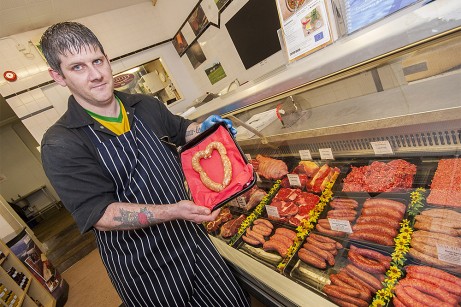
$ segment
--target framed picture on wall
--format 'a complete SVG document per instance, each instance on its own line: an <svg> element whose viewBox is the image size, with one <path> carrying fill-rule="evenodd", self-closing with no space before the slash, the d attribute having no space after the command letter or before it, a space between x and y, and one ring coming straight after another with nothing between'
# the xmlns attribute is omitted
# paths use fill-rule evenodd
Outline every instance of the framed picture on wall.
<svg viewBox="0 0 461 307"><path fill-rule="evenodd" d="M175 48L179 55L182 55L186 49L188 45L188 44L183 34L182 35L182 31L181 31L176 34L177 35L173 38L172 42Z"/></svg>
<svg viewBox="0 0 461 307"><path fill-rule="evenodd" d="M215 3L219 11L223 10L229 2L233 1L231 0L214 0Z"/></svg>
<svg viewBox="0 0 461 307"><path fill-rule="evenodd" d="M200 4L199 4L189 17L188 21L193 31L196 36L200 34L205 28L208 24L209 22Z"/></svg>
<svg viewBox="0 0 461 307"><path fill-rule="evenodd" d="M188 57L194 69L195 69L201 65L205 60L206 62L206 57L199 43L197 41L193 43L192 43L188 49L187 48L186 54Z"/></svg>
<svg viewBox="0 0 461 307"><path fill-rule="evenodd" d="M209 80L212 85L226 77L226 74L220 62L216 62L212 64L212 66L206 69L205 70L206 75L208 76Z"/></svg>

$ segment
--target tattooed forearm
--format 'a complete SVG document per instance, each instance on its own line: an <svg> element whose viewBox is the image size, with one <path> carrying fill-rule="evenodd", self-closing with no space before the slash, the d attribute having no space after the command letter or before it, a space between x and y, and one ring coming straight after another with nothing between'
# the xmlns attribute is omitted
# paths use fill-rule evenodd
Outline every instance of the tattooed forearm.
<svg viewBox="0 0 461 307"><path fill-rule="evenodd" d="M122 208L120 208L120 216L113 217L114 221L122 223L117 228L123 229L128 227L130 228L134 227L135 228L142 228L156 223L156 218L155 220L154 216L152 212L150 212L146 207L139 210L139 212L134 210L130 211Z"/></svg>
<svg viewBox="0 0 461 307"><path fill-rule="evenodd" d="M192 139L197 135L200 134L200 129L201 125L197 123L193 123L187 128L185 136L186 137L186 141L188 141Z"/></svg>

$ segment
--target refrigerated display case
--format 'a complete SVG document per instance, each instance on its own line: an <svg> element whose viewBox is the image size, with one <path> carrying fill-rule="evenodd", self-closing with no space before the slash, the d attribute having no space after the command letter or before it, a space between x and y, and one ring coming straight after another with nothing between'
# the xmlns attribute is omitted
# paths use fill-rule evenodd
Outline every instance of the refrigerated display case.
<svg viewBox="0 0 461 307"><path fill-rule="evenodd" d="M398 291L397 298L405 297L401 289L405 283L406 274L430 274L426 267L434 267L457 278L461 277L461 244L426 245L423 255L417 238L423 233L436 238L458 241L460 225L450 219L460 214L461 148L461 4L456 1L436 1L381 22L339 40L332 45L297 62L285 66L259 80L250 82L223 98L217 98L198 108L189 118L200 120L213 113L218 113L233 120L239 131L236 138L241 148L255 163L255 167L261 167L261 156L284 162L289 174L297 176L300 182L307 169L300 171L301 161L313 160L318 167L317 172L325 165L338 171L315 190L316 175L308 176L304 183L294 183L285 174L279 178L267 178L262 170L257 185L273 196L257 205L258 212L242 211L238 204L230 207L234 215L244 214L248 217L231 240L220 237L219 232L211 233L212 240L247 288L270 305L327 306L334 303L334 287L324 285L338 285L341 272L346 270L352 277L354 268L345 268L356 263L359 253L377 252L390 261L374 275L379 283L371 294L385 295L387 291ZM276 260L277 250L262 251L263 242L255 243L255 249L242 239L255 225L257 218L270 221L275 229L284 227L297 232L296 249L288 248L288 256ZM325 236L339 244L333 255L335 261L327 261L319 267L301 260L300 251L312 234ZM320 198L306 219L292 219L295 215L277 215L293 208L287 201L273 203L282 189L289 195L316 195ZM378 209L393 212L399 222L391 227L383 227L379 237L368 235L374 230L358 221L373 212L374 201L393 206L395 210ZM354 207L350 216L340 215L336 208L345 209L344 202ZM276 216L266 210L266 205L278 208ZM392 219L387 213L375 213L383 220ZM446 227L432 227L442 217ZM305 204L295 201L296 213ZM275 230L260 240L269 241ZM324 231L328 227L337 233ZM318 216L311 218L317 209ZM428 227L427 218L432 220Z"/></svg>

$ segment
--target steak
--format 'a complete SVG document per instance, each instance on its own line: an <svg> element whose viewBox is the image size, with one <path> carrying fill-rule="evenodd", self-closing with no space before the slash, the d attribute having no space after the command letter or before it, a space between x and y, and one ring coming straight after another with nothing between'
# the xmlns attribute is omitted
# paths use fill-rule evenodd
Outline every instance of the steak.
<svg viewBox="0 0 461 307"><path fill-rule="evenodd" d="M220 234L223 238L227 238L232 236L236 234L243 221L245 220L246 216L242 214L237 218L231 220L225 223L221 228Z"/></svg>

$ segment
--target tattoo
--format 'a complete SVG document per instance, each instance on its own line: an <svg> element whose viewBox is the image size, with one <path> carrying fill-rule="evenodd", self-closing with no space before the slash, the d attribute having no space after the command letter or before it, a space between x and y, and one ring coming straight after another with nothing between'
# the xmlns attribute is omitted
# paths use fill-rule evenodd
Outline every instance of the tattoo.
<svg viewBox="0 0 461 307"><path fill-rule="evenodd" d="M198 125L194 128L196 129L191 129L186 131L186 137L191 136L193 136L195 134L200 134L200 129L201 125Z"/></svg>
<svg viewBox="0 0 461 307"><path fill-rule="evenodd" d="M124 209L120 209L120 216L114 217L114 221L122 222L117 228L126 228L126 226L132 227L143 228L155 223L156 221L152 212L151 212L145 207L138 212L134 211L129 211Z"/></svg>

